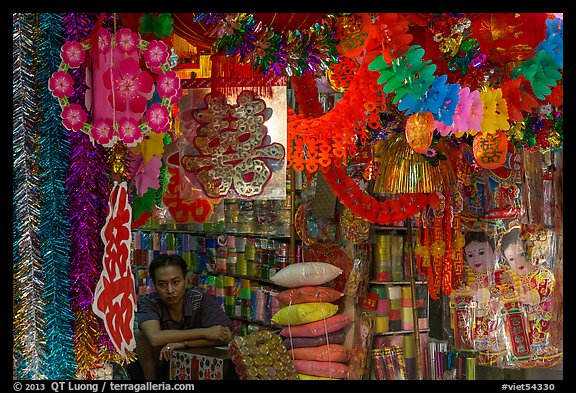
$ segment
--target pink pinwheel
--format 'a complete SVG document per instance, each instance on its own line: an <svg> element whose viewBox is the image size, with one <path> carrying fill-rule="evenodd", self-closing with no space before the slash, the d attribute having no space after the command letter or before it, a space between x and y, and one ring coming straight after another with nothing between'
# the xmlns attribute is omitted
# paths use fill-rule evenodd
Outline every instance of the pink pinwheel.
<svg viewBox="0 0 576 393"><path fill-rule="evenodd" d="M436 130L443 136L468 131L468 126L467 122L470 117L470 109L472 105L472 101L470 98L470 91L469 87L464 87L458 91L459 99L454 112L452 125L448 126L443 122L439 121L435 121Z"/></svg>
<svg viewBox="0 0 576 393"><path fill-rule="evenodd" d="M145 111L148 100L152 97L154 89L153 79L149 73L140 69L138 61L132 58L127 58L118 63L118 71L111 69L106 70L102 76L102 81L105 88L114 91L108 96L109 103L119 111L124 112L129 109L134 113L141 114Z"/></svg>
<svg viewBox="0 0 576 393"><path fill-rule="evenodd" d="M95 120L93 128L91 132L92 137L97 143L101 144L106 147L110 147L114 145L117 138L115 137L112 122L112 120L108 118L101 118L96 120Z"/></svg>
<svg viewBox="0 0 576 393"><path fill-rule="evenodd" d="M170 123L170 119L168 109L164 106L159 103L153 103L148 109L146 113L146 120L149 124L152 130L156 133L162 133L168 131Z"/></svg>
<svg viewBox="0 0 576 393"><path fill-rule="evenodd" d="M472 130L479 131L483 129L481 125L483 117L483 103L480 97L480 91L478 90L470 91L469 98L472 102L470 109L470 116L467 120L468 130Z"/></svg>
<svg viewBox="0 0 576 393"><path fill-rule="evenodd" d="M129 147L133 147L143 140L143 135L138 122L134 119L126 117L119 120L118 125L118 137Z"/></svg>
<svg viewBox="0 0 576 393"><path fill-rule="evenodd" d="M64 62L71 68L78 68L85 61L86 54L81 44L76 41L67 41L62 47L61 57Z"/></svg>
<svg viewBox="0 0 576 393"><path fill-rule="evenodd" d="M157 84L157 91L161 98L167 97L171 98L177 95L179 88L181 91L180 79L174 71L169 71L159 76L158 77L156 82Z"/></svg>
<svg viewBox="0 0 576 393"><path fill-rule="evenodd" d="M60 99L71 96L74 91L73 82L72 77L67 73L58 71L53 73L52 76L49 80L49 84L48 88L54 96Z"/></svg>
<svg viewBox="0 0 576 393"><path fill-rule="evenodd" d="M87 114L81 106L77 104L70 104L64 108L61 114L62 122L66 129L77 132L83 128L84 124L87 120Z"/></svg>
<svg viewBox="0 0 576 393"><path fill-rule="evenodd" d="M139 43L139 37L138 33L134 32L128 28L123 28L118 30L116 34L116 40L117 46L120 51L125 53L130 54L136 51Z"/></svg>
<svg viewBox="0 0 576 393"><path fill-rule="evenodd" d="M151 71L156 73L160 73L161 71L160 67L168 60L169 56L168 47L163 41L153 40L148 45L146 50L143 55L146 65Z"/></svg>
<svg viewBox="0 0 576 393"><path fill-rule="evenodd" d="M132 182L136 187L137 195L142 196L147 192L149 188L156 189L160 187L159 179L162 162L160 156L152 156L146 164L142 155L136 155L131 163Z"/></svg>

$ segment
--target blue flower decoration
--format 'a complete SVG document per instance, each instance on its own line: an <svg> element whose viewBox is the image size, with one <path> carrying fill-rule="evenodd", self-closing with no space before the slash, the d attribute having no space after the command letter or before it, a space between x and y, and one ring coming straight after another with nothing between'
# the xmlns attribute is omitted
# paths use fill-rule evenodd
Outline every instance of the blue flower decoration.
<svg viewBox="0 0 576 393"><path fill-rule="evenodd" d="M558 67L559 69L563 69L563 41L562 34L552 34L547 37L547 39L541 42L535 49L537 53L543 50L550 55Z"/></svg>
<svg viewBox="0 0 576 393"><path fill-rule="evenodd" d="M407 115L421 111L428 111L432 113L436 121L441 121L450 126L453 122L452 118L454 114L456 106L459 100L458 92L460 87L458 84L446 84L447 78L446 74L435 79L427 91L419 99L415 99L411 94L407 94L398 105L398 110L406 110L405 115Z"/></svg>

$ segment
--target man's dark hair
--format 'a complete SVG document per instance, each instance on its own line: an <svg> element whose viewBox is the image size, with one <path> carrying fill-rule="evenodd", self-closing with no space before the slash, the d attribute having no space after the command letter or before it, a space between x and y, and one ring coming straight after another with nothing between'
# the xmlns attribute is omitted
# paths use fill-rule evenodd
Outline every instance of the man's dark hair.
<svg viewBox="0 0 576 393"><path fill-rule="evenodd" d="M473 242L479 242L477 243L487 242L494 252L495 248L495 242L493 238L488 236L486 232L482 231L469 231L465 233L465 245L467 245Z"/></svg>
<svg viewBox="0 0 576 393"><path fill-rule="evenodd" d="M175 254L161 254L151 262L148 268L149 270L149 274L155 284L156 280L155 272L159 267L170 266L179 266L185 279L187 275L187 265L185 259L179 255Z"/></svg>

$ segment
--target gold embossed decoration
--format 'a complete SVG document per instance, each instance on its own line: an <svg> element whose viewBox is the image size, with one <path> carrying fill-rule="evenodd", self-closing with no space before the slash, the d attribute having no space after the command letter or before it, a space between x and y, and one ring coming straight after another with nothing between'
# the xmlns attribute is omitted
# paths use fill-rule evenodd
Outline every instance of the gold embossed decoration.
<svg viewBox="0 0 576 393"><path fill-rule="evenodd" d="M228 105L225 96L220 93L209 93L204 97L205 107L194 112L193 117L200 125L192 139L193 148L181 157L181 163L187 175L195 178L209 198L219 198L229 196L249 198L261 195L267 183L271 180L273 169L272 164L280 165L285 157L285 148L281 143L269 143L268 132L265 122L272 117L272 109L267 107L266 102L251 91L245 89L237 96L237 104L233 106Z"/></svg>
<svg viewBox="0 0 576 393"><path fill-rule="evenodd" d="M299 380L295 367L280 336L267 330L261 330L261 331L249 334L246 336L236 336L230 343L228 350L231 355L231 359L238 375L241 380Z"/></svg>

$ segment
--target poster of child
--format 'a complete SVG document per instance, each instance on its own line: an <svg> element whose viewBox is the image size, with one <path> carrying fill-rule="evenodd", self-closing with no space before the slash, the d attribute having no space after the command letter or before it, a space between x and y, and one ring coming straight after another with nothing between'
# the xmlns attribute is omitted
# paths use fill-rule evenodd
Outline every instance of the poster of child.
<svg viewBox="0 0 576 393"><path fill-rule="evenodd" d="M544 266L545 260L550 242L549 232L545 226L524 225L513 227L503 235L500 244L503 268L509 268L511 275L511 281L518 283L518 293L520 301L526 313L528 324L527 329L532 357L518 364L522 367L552 367L559 363L562 357L562 352L551 342L551 330L555 309L556 280L552 271Z"/></svg>
<svg viewBox="0 0 576 393"><path fill-rule="evenodd" d="M478 351L477 364L493 364L501 361L506 351L506 347L503 323L500 313L499 299L490 292L494 282L494 274L497 263L494 238L488 235L486 231L470 231L465 233L465 244L463 249L465 264L463 285L454 289L450 296L452 308L453 324L456 338L465 338L455 340L455 344L458 350L458 340L460 344L469 345L463 349L473 349Z"/></svg>

